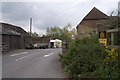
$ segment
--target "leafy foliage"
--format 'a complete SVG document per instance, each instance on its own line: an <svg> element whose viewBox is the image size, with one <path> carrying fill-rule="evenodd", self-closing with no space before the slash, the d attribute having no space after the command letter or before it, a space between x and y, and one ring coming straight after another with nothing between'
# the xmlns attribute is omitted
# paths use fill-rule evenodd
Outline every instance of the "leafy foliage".
<svg viewBox="0 0 120 80"><path fill-rule="evenodd" d="M103 45L99 43L96 36L94 34L94 36L82 38L83 39L75 39L72 43L71 42L69 46L68 53L66 54L59 54L60 58L60 61L63 63L65 71L69 73L69 75L73 78L79 78L77 79L86 78L117 78L118 74L117 76L118 66L118 59L117 55L118 56L115 50L114 49L110 50L109 50L103 46ZM111 59L107 60L107 58L108 57Z"/></svg>
<svg viewBox="0 0 120 80"><path fill-rule="evenodd" d="M73 28L72 30L71 24L66 25L65 27L61 28L57 27L57 26L49 28L48 26L46 36L50 36L54 39L58 38L59 39L63 40L64 42L64 40L68 42L69 42L74 38L76 34L76 30Z"/></svg>
<svg viewBox="0 0 120 80"><path fill-rule="evenodd" d="M32 34L32 37L39 37L38 33L35 32L30 34ZM28 32L29 34L31 33L29 32Z"/></svg>

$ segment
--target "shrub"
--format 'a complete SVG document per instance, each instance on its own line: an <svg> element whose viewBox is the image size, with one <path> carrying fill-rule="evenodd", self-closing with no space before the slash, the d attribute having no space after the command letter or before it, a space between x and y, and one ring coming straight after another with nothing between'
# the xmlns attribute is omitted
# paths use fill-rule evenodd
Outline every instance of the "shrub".
<svg viewBox="0 0 120 80"><path fill-rule="evenodd" d="M118 62L118 58L116 53L114 49L110 50L106 49L102 44L100 44L95 36L91 36L93 37L86 37L82 39L75 39L72 43L71 42L69 46L68 53L66 54L62 54L58 55L60 56L60 61L64 64L64 68L66 72L68 72L71 77L74 78L79 78L77 79L86 78L116 78L117 76L118 64L117 66Z"/></svg>

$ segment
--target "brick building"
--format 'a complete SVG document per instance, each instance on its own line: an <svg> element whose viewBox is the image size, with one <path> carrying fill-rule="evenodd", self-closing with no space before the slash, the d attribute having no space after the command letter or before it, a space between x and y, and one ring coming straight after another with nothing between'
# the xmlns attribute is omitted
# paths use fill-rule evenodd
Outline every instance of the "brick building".
<svg viewBox="0 0 120 80"><path fill-rule="evenodd" d="M101 21L108 19L108 16L96 8L94 7L83 19L78 25L77 28L77 34L81 36L89 36L89 33L93 30L97 30L97 27Z"/></svg>
<svg viewBox="0 0 120 80"><path fill-rule="evenodd" d="M120 22L120 20L117 20L120 18L117 16L108 16L96 8L94 7L83 19L78 25L77 28L77 33L80 37L84 37L85 35L85 37L90 35L90 32L94 30L94 31L98 32L105 31L106 33L107 42L107 46L109 46L111 48L115 48L119 50L120 46L117 45L120 45L120 25L118 25Z"/></svg>

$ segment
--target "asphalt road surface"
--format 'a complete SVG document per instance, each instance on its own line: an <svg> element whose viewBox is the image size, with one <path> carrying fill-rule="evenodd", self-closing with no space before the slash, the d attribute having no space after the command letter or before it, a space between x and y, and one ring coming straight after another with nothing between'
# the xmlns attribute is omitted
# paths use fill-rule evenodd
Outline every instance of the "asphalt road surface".
<svg viewBox="0 0 120 80"><path fill-rule="evenodd" d="M61 63L59 61L58 53L63 51L61 50L63 49L58 48L60 49L41 49L25 50L18 50L12 51L6 54L3 54L2 57L2 77L5 78L67 78L66 74L63 70Z"/></svg>

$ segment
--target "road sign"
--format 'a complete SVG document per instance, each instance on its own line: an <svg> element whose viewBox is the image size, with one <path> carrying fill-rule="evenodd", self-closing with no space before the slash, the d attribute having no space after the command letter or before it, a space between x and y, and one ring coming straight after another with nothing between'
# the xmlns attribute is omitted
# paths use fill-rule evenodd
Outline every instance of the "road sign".
<svg viewBox="0 0 120 80"><path fill-rule="evenodd" d="M60 42L56 43L59 44L60 44Z"/></svg>
<svg viewBox="0 0 120 80"><path fill-rule="evenodd" d="M106 47L107 43L107 38L103 38L105 39L99 39L99 41L100 43L105 45Z"/></svg>
<svg viewBox="0 0 120 80"><path fill-rule="evenodd" d="M106 47L107 43L106 32L107 31L100 31L99 34L99 41L100 43L105 45Z"/></svg>
<svg viewBox="0 0 120 80"><path fill-rule="evenodd" d="M99 38L102 39L106 38L106 31L100 31L99 34Z"/></svg>

